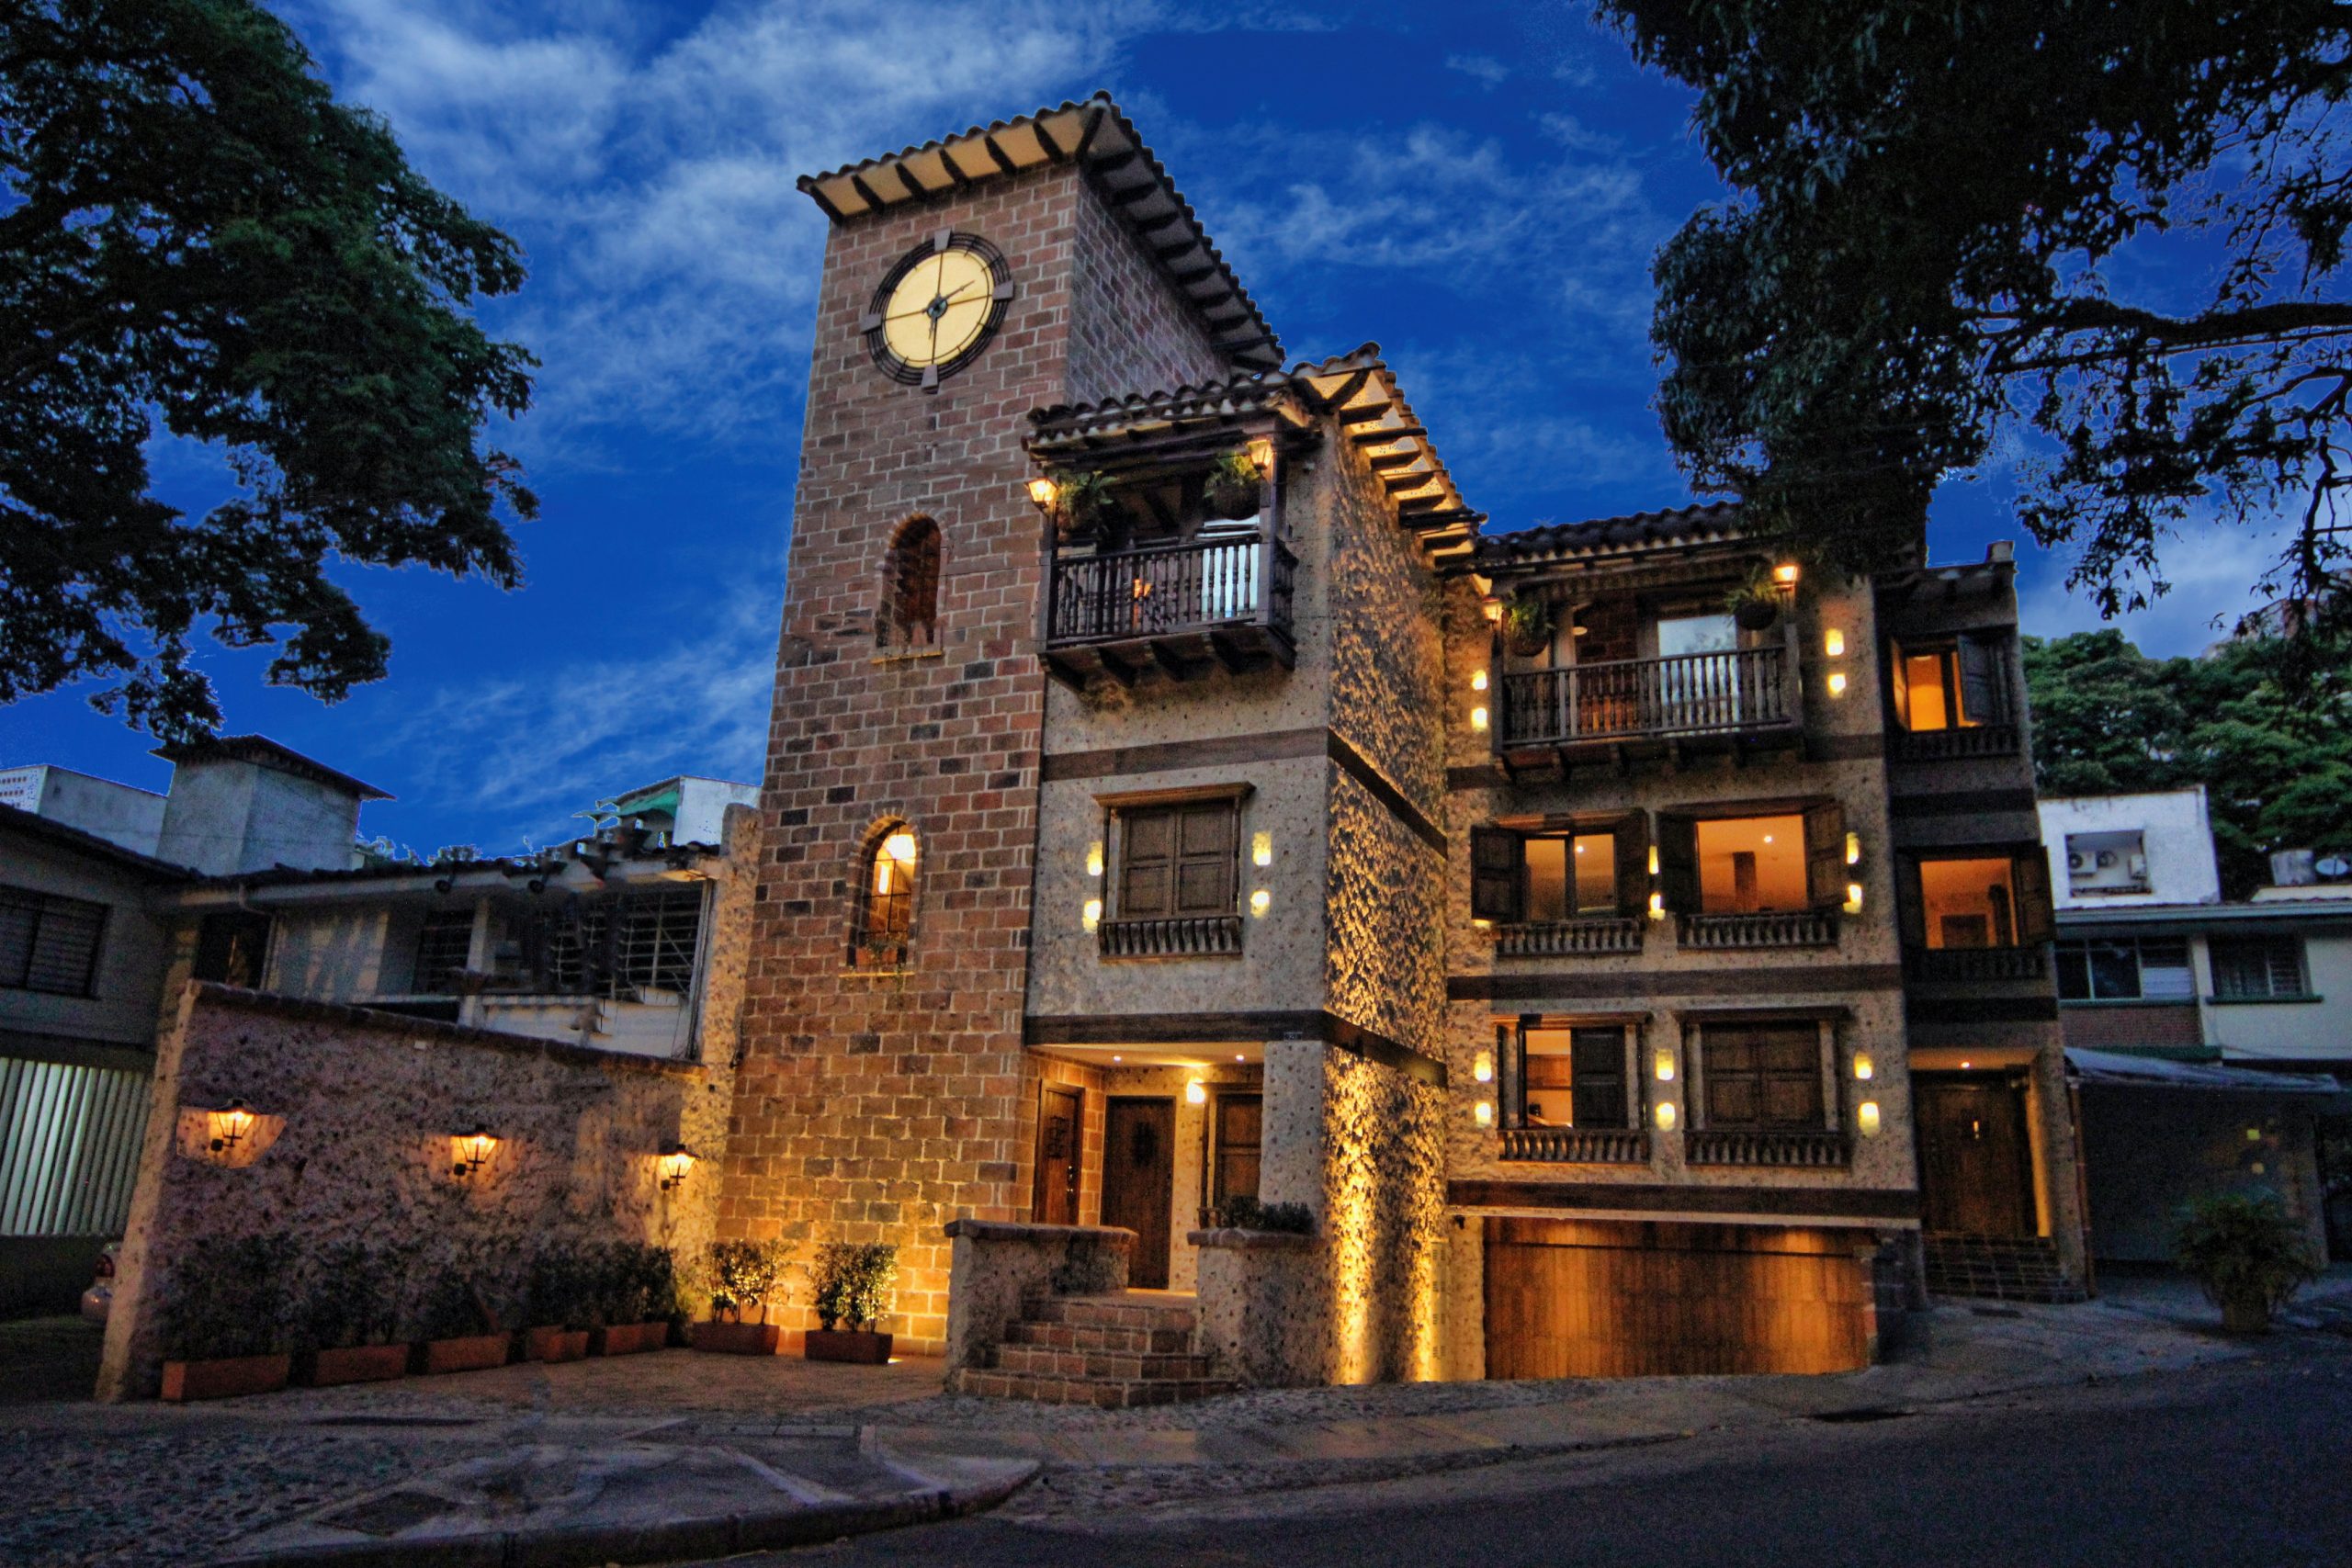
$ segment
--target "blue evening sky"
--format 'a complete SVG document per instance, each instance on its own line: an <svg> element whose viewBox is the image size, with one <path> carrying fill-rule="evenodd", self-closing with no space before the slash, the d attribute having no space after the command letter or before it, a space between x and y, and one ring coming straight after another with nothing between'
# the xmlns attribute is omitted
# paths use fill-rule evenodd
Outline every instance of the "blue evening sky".
<svg viewBox="0 0 2352 1568"><path fill-rule="evenodd" d="M458 841L504 853L579 830L571 814L601 796L682 771L757 781L762 760L823 220L794 177L1107 87L1132 117L1297 359L1381 343L1468 499L1502 528L1670 505L1687 497L1652 413L1647 257L1680 220L1719 190L1685 130L1689 102L1569 5L1372 6L995 0L877 6L812 0L659 6L640 0L286 0L281 6L343 96L383 112L424 175L521 241L533 279L486 318L543 359L535 411L493 438L523 457L545 515L520 534L529 581L512 595L415 571L346 574L394 646L390 678L333 707L260 684L265 655L208 650L231 732L260 731L394 793L361 826L423 852ZM169 776L147 740L67 692L0 710L0 764L46 761L159 789ZM2166 558L2176 592L2125 627L2149 652L2193 652L2240 610L2264 549L2246 535L2214 528L2183 541ZM1999 472L1938 498L1931 551L1938 559L1978 558L1988 538L2010 536ZM2055 635L2097 623L2064 589L2064 565L2020 545L2027 630ZM173 499L205 505L216 472L201 453L156 454Z"/></svg>

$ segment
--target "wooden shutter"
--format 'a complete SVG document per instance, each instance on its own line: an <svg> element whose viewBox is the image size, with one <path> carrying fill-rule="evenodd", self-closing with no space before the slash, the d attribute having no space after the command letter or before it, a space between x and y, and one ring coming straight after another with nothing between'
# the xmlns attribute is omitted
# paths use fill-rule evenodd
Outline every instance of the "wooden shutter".
<svg viewBox="0 0 2352 1568"><path fill-rule="evenodd" d="M1702 896L1696 840L1696 823L1693 818L1661 813L1657 819L1657 844L1659 861L1659 886L1666 908L1679 913L1700 913Z"/></svg>
<svg viewBox="0 0 2352 1568"><path fill-rule="evenodd" d="M1996 721L2002 711L1998 651L1988 640L1972 637L1962 637L1956 644L1960 713L1956 723L1981 725Z"/></svg>
<svg viewBox="0 0 2352 1568"><path fill-rule="evenodd" d="M1472 912L1474 919L1513 924L1523 919L1524 898L1523 850L1521 835L1510 829L1480 826L1471 830L1472 884Z"/></svg>
<svg viewBox="0 0 2352 1568"><path fill-rule="evenodd" d="M1763 1125L1773 1128L1813 1129L1824 1126L1819 1028L1815 1024L1774 1025L1759 1032L1763 1097Z"/></svg>
<svg viewBox="0 0 2352 1568"><path fill-rule="evenodd" d="M1848 880L1844 857L1845 833L1842 806L1834 803L1808 807L1803 816L1809 902L1816 908L1835 908L1845 903Z"/></svg>
<svg viewBox="0 0 2352 1568"><path fill-rule="evenodd" d="M1649 889L1647 825L1644 813L1634 812L1620 819L1614 829L1615 840L1617 908L1620 915L1635 918L1645 912Z"/></svg>
<svg viewBox="0 0 2352 1568"><path fill-rule="evenodd" d="M1571 1032L1571 1120L1576 1128L1621 1128L1626 1125L1625 1032L1624 1028L1577 1028Z"/></svg>
<svg viewBox="0 0 2352 1568"><path fill-rule="evenodd" d="M1230 914L1233 909L1238 814L1234 801L1223 800L1187 807L1178 814L1178 846L1173 913L1182 916Z"/></svg>
<svg viewBox="0 0 2352 1568"><path fill-rule="evenodd" d="M1887 648L1888 668L1888 683L1895 716L1899 724L1906 730L1911 728L1907 665L1904 650L1899 644L1888 643Z"/></svg>
<svg viewBox="0 0 2352 1568"><path fill-rule="evenodd" d="M1174 913L1176 830L1175 813L1169 808L1138 808L1121 815L1121 872L1117 916L1118 919L1164 918Z"/></svg>
<svg viewBox="0 0 2352 1568"><path fill-rule="evenodd" d="M1805 1023L1706 1026L1702 1038L1708 1127L1724 1129L1815 1130L1824 1125L1818 1025Z"/></svg>
<svg viewBox="0 0 2352 1568"><path fill-rule="evenodd" d="M1917 949L1927 947L1926 914L1920 862L1916 858L1905 855L1896 862L1901 940L1905 946Z"/></svg>
<svg viewBox="0 0 2352 1568"><path fill-rule="evenodd" d="M2011 877L2018 945L2030 946L2052 940L2054 933L2054 914L2046 855L2040 849L2017 854L2012 858Z"/></svg>

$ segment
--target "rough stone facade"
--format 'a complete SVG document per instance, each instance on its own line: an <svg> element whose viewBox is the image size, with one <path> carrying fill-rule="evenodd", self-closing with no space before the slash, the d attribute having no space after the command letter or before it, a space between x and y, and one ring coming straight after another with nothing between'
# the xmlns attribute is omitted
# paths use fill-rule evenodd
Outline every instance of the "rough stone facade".
<svg viewBox="0 0 2352 1568"><path fill-rule="evenodd" d="M662 1062L196 983L184 989L177 1021L160 1043L140 1180L121 1254L98 1393L103 1399L153 1394L163 1361L165 1304L179 1273L206 1249L240 1237L285 1233L308 1258L349 1242L408 1248L403 1277L420 1292L453 1277L480 1284L482 1298L507 1312L519 1305L531 1255L541 1247L626 1240L654 1242L687 1255L710 1239L717 1157L672 1192L662 1190L658 1156L675 1143L716 1156L724 1147L727 1097L717 1077L699 1064ZM207 1156L205 1113L235 1099L260 1116L254 1155L225 1165ZM481 1124L500 1140L491 1163L462 1180L452 1174L452 1137Z"/></svg>

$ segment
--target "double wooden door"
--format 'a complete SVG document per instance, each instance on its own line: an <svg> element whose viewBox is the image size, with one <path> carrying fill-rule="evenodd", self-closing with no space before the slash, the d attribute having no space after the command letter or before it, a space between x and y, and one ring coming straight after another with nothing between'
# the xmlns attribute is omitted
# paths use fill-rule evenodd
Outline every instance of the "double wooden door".
<svg viewBox="0 0 2352 1568"><path fill-rule="evenodd" d="M1175 1107L1172 1098L1121 1097L1108 1100L1104 1141L1102 1224L1132 1229L1138 1236L1129 1262L1129 1284L1138 1288L1166 1289L1170 1280L1175 1127Z"/></svg>
<svg viewBox="0 0 2352 1568"><path fill-rule="evenodd" d="M2024 1090L2004 1077L1917 1074L1912 1079L1921 1170L1924 1226L1928 1230L1996 1236L2030 1236L2036 1234Z"/></svg>

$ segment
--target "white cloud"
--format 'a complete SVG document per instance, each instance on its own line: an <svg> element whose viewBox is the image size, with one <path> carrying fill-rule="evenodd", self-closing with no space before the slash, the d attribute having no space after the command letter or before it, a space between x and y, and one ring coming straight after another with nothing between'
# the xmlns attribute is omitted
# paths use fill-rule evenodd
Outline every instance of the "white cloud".
<svg viewBox="0 0 2352 1568"><path fill-rule="evenodd" d="M2151 658L2195 654L2228 634L2241 616L2261 606L2267 597L2256 592L2254 585L2277 560L2286 539L2280 528L2210 522L2191 526L2160 545L2157 557L2170 591L2159 596L2151 593L2148 606L2105 622L2088 594L2069 591L2064 582L2073 562L2060 554L2047 557L2020 603L2020 626L2029 635L2056 637L2113 626Z"/></svg>
<svg viewBox="0 0 2352 1568"><path fill-rule="evenodd" d="M1490 56L1474 53L1453 53L1446 56L1443 62L1446 69L1469 76L1490 91L1508 80L1511 73L1508 66Z"/></svg>

